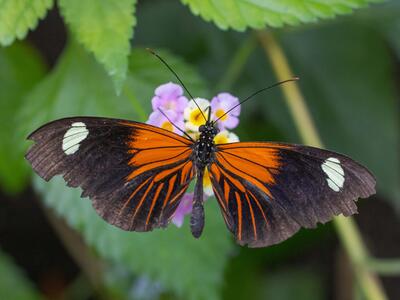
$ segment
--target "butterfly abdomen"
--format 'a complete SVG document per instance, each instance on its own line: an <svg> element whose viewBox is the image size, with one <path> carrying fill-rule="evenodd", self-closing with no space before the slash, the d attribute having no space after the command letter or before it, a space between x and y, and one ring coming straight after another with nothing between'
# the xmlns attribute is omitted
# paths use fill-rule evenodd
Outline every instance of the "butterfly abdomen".
<svg viewBox="0 0 400 300"><path fill-rule="evenodd" d="M201 236L204 226L204 207L202 201L202 200L193 203L193 205L191 217L191 223L190 221L192 235L196 238L198 238Z"/></svg>
<svg viewBox="0 0 400 300"><path fill-rule="evenodd" d="M190 222L191 230L192 234L195 238L199 238L201 236L204 226L204 217L203 194L203 182L204 170L202 169L198 171L197 177L197 181L195 186L193 204Z"/></svg>

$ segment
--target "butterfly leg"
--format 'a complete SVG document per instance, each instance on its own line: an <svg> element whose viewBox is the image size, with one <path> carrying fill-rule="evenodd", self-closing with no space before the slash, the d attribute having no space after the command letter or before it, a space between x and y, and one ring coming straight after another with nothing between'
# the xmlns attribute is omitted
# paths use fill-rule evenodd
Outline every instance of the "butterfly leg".
<svg viewBox="0 0 400 300"><path fill-rule="evenodd" d="M203 190L203 183L204 169L197 171L197 179L194 192L193 206L191 216L190 223L192 235L196 238L198 238L201 236L204 226L204 221Z"/></svg>

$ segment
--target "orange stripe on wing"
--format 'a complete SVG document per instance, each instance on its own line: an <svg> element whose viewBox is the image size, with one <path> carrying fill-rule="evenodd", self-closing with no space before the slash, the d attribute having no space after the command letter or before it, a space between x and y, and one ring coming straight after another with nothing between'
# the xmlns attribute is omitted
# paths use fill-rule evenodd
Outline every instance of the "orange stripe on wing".
<svg viewBox="0 0 400 300"><path fill-rule="evenodd" d="M124 204L120 210L118 215L116 216L120 216L121 215L123 211L129 203L130 201L143 186L152 178L150 177L144 181L133 191Z"/></svg>
<svg viewBox="0 0 400 300"><path fill-rule="evenodd" d="M150 209L148 213L148 215L146 221L145 228L147 229L148 224L153 210L156 202L159 196L160 192L163 187L163 185L165 184L161 183L160 184L157 188L156 192L153 198Z"/></svg>
<svg viewBox="0 0 400 300"><path fill-rule="evenodd" d="M268 221L262 208L261 205L258 200L252 193L253 192L247 191L253 199L254 203L255 202L259 209L262 214L265 221L265 225L266 223L267 225Z"/></svg>
<svg viewBox="0 0 400 300"><path fill-rule="evenodd" d="M131 220L130 228L131 227L132 227L134 220L136 216L136 215L140 209L149 192L152 188L154 184L154 181L151 181L151 182L146 190L143 195L138 205L136 206L135 211Z"/></svg>
<svg viewBox="0 0 400 300"><path fill-rule="evenodd" d="M173 164L183 160L188 159L189 156L186 149L185 152L184 152L177 156L172 158L161 161L159 161L145 165L136 169L128 175L127 180L130 180L143 173L150 170L168 165L169 164Z"/></svg>
<svg viewBox="0 0 400 300"><path fill-rule="evenodd" d="M177 175L173 175L175 176L171 177L170 181L169 181L167 194L164 200L162 209L163 211L170 197L173 190Z"/></svg>
<svg viewBox="0 0 400 300"><path fill-rule="evenodd" d="M217 164L212 164L210 168L210 173L216 177L217 178L215 178L218 183L220 181L220 177L221 175L219 169L216 165Z"/></svg>
<svg viewBox="0 0 400 300"><path fill-rule="evenodd" d="M237 169L231 166L228 161L227 161L222 157L221 156L219 157L224 159L224 161L221 161L220 159L219 163L226 169L232 173L243 178L250 182L254 185L256 186L269 196L271 199L272 197L272 195L270 191L264 185L264 184L257 179L252 176ZM222 169L221 167L221 171L223 171ZM218 157L218 152L217 155Z"/></svg>
<svg viewBox="0 0 400 300"><path fill-rule="evenodd" d="M179 165L173 168L169 169L167 169L162 171L158 174L155 176L154 180L157 182L164 179L164 178L177 171L181 168L182 168L182 165Z"/></svg>
<svg viewBox="0 0 400 300"><path fill-rule="evenodd" d="M240 197L238 193L236 191L235 193L237 205L238 213L237 219L238 217L238 230L237 235L239 242L242 238L242 209Z"/></svg>
<svg viewBox="0 0 400 300"><path fill-rule="evenodd" d="M179 198L186 190L187 185L186 185L177 193L178 194L174 196L171 200L170 202L169 200L169 204L172 204L178 200Z"/></svg>
<svg viewBox="0 0 400 300"><path fill-rule="evenodd" d="M225 179L224 182L224 196L226 204L228 205L229 199L229 197L230 187L227 181Z"/></svg>
<svg viewBox="0 0 400 300"><path fill-rule="evenodd" d="M255 218L251 203L250 204L250 199L248 197L247 193L245 193L245 197L247 201L249 207L251 218L253 228L254 238L256 241L257 239L257 230L256 225Z"/></svg>
<svg viewBox="0 0 400 300"><path fill-rule="evenodd" d="M226 212L226 207L224 202L224 198L222 197L221 196L220 192L215 184L212 185L214 193L216 196L217 200L222 208L223 208L224 212Z"/></svg>
<svg viewBox="0 0 400 300"><path fill-rule="evenodd" d="M180 147L178 148L159 149L143 150L138 151L130 160L128 164L135 166L142 166L148 164L175 158L181 156L181 154L185 153L191 150L189 147L184 148ZM186 155L189 156L188 152Z"/></svg>
<svg viewBox="0 0 400 300"><path fill-rule="evenodd" d="M217 188L219 185L220 176L221 176L219 169L215 164L212 164L210 168L209 166L209 173L212 183L212 187L218 201L225 212L226 210L226 206L224 202L225 200L227 204L227 200L224 199Z"/></svg>
<svg viewBox="0 0 400 300"><path fill-rule="evenodd" d="M230 143L218 145L218 149L224 150L231 149L238 149L242 148L253 149L257 148L266 149L290 149L294 148L294 146L289 144L270 142L236 142L234 143Z"/></svg>
<svg viewBox="0 0 400 300"><path fill-rule="evenodd" d="M221 168L220 169L221 173L231 182L232 182L233 185L242 192L245 192L245 188L239 180L234 178L233 176L229 175L226 171ZM226 179L225 180L226 182Z"/></svg>
<svg viewBox="0 0 400 300"><path fill-rule="evenodd" d="M189 171L191 171L193 166L192 162L190 161L188 161L183 167L181 173L181 182L179 183L184 184L188 179ZM189 178L191 178L190 176Z"/></svg>
<svg viewBox="0 0 400 300"><path fill-rule="evenodd" d="M144 123L133 122L121 121L120 124L127 126L132 127L134 131L134 136L138 136L142 138L148 137L147 140L150 140L152 137L157 136L162 136L165 142L167 139L175 141L175 144L179 144L190 145L193 143L189 139L185 138L174 133L170 131Z"/></svg>
<svg viewBox="0 0 400 300"><path fill-rule="evenodd" d="M246 159L240 158L238 156L230 154L227 150L223 152L219 152L218 155L220 155L234 167L239 170L245 173L249 173L253 176L261 180L266 183L272 184L276 182L272 174L268 171L268 166L275 169L280 166L279 159L276 157L269 156L271 157L268 159L269 165L267 164L261 165L262 161L259 157L260 164L250 160L252 156L250 154L248 158L246 155Z"/></svg>
<svg viewBox="0 0 400 300"><path fill-rule="evenodd" d="M228 227L229 228L231 228L231 223L229 222L227 209L224 202L224 198L221 196L220 192L216 186L214 184L213 186L213 190L215 194L216 198L222 209L222 213L224 220Z"/></svg>

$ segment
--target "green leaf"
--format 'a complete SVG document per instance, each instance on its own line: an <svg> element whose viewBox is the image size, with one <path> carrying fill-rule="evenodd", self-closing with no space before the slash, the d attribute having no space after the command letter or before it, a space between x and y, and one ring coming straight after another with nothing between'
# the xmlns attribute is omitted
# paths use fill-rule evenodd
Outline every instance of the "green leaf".
<svg viewBox="0 0 400 300"><path fill-rule="evenodd" d="M71 226L81 231L88 244L95 248L101 256L134 272L145 276L161 284L167 291L171 291L186 299L217 299L223 278L224 269L232 244L215 200L206 203L207 218L205 231L201 239L197 240L193 238L187 225L179 229L172 225L168 229L145 233L125 232L106 223L96 213L88 199L80 199L81 190L67 188L61 178L54 178L49 184L36 177L35 187L43 196L46 203L66 219ZM126 117L144 121L150 111L150 101L155 89L159 84L169 81L174 78L162 64L145 50L134 49L130 58L131 62L127 80L120 96L116 96L106 75L96 63L86 52L74 45L70 45L54 71L29 97L30 105L24 115L28 121L23 131L32 130L44 122L68 115L96 115ZM205 90L202 81L196 73L178 59L164 52L159 52L178 74L185 74L185 81L195 95L205 95Z"/></svg>
<svg viewBox="0 0 400 300"><path fill-rule="evenodd" d="M77 40L84 45L87 50L93 53L98 61L103 64L108 74L112 77L117 93L120 93L122 87L128 70L128 56L130 52L130 40L133 35L133 27L136 22L134 15L136 0L102 0L92 1L70 0L60 0L59 5L66 22L69 25Z"/></svg>
<svg viewBox="0 0 400 300"><path fill-rule="evenodd" d="M180 0L185 4L189 6L193 14L201 16L204 20L213 22L221 29L225 29L232 28L239 31L243 31L247 28L262 28L266 26L281 27L285 24L296 25L300 23L316 22L319 19L333 18L335 15L351 13L354 9L365 6L370 2L379 2L382 0L332 0L328 1L324 0L317 0L313 1L303 0L282 0L278 1L274 0Z"/></svg>
<svg viewBox="0 0 400 300"><path fill-rule="evenodd" d="M0 249L0 299L19 300L37 300L42 298L32 284L26 277L18 266L14 264L12 260L4 253Z"/></svg>
<svg viewBox="0 0 400 300"><path fill-rule="evenodd" d="M4 46L12 44L15 39L24 39L28 31L34 29L37 25L39 20L45 17L47 12L53 5L53 0L0 0L0 44Z"/></svg>
<svg viewBox="0 0 400 300"><path fill-rule="evenodd" d="M24 97L32 88L44 75L44 69L43 64L37 53L27 46L16 42L12 47L0 48L0 117L1 121L0 132L0 185L3 190L9 193L16 193L21 189L26 181L28 172L27 164L23 161L21 153L15 151L15 145L18 144L15 132L16 116L18 112L24 105Z"/></svg>

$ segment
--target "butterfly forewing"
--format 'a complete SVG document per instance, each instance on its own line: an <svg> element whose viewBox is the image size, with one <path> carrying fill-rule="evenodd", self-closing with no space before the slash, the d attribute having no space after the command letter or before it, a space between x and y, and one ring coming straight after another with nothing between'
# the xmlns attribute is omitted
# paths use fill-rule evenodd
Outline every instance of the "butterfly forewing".
<svg viewBox="0 0 400 300"><path fill-rule="evenodd" d="M209 168L215 194L220 205L227 226L235 235L238 242L243 245L247 244L251 247L260 247L278 243L286 239L295 233L301 227L311 228L316 226L318 222L324 223L332 219L336 215L342 214L346 216L353 214L357 211L354 201L360 197L365 198L375 193L375 180L371 173L365 168L344 155L311 147L296 145L276 143L257 143L247 142L219 145L215 154L215 161Z"/></svg>
<svg viewBox="0 0 400 300"><path fill-rule="evenodd" d="M147 124L115 119L88 117L77 117L62 119L46 124L27 137L35 142L26 155L34 170L43 178L48 181L54 176L59 174L63 176L69 187L82 187L82 195L91 198L93 205L99 214L107 221L125 230L147 231L157 227L165 227L168 223L194 175L195 171L191 158L191 141L173 133Z"/></svg>

